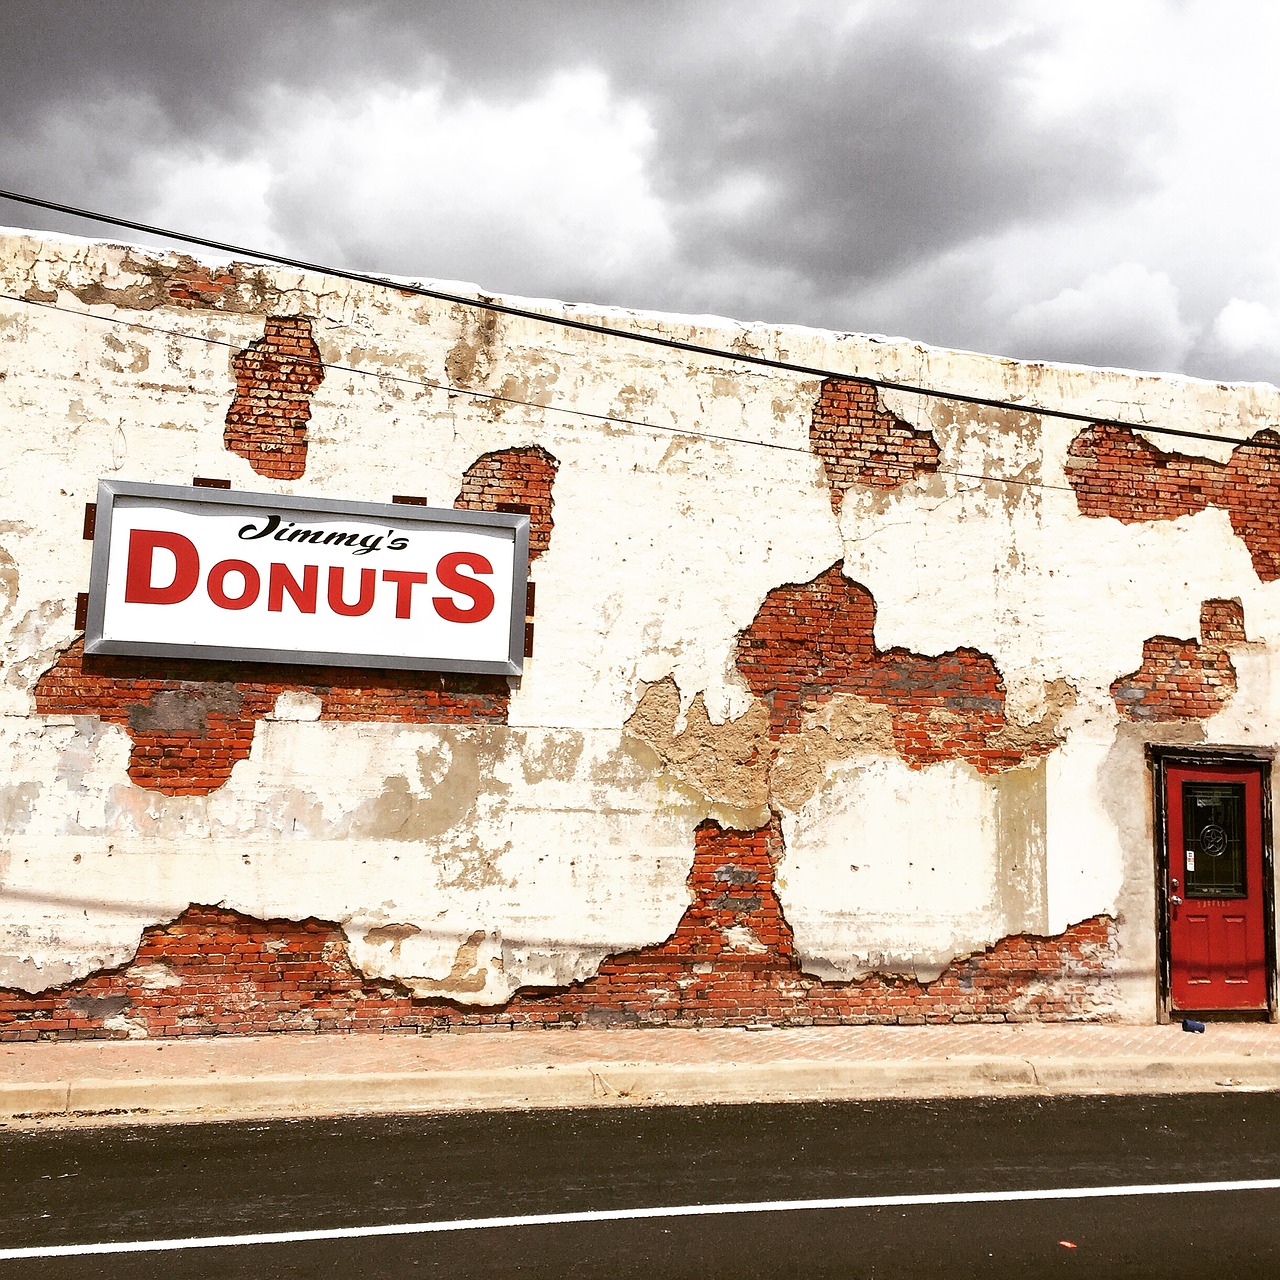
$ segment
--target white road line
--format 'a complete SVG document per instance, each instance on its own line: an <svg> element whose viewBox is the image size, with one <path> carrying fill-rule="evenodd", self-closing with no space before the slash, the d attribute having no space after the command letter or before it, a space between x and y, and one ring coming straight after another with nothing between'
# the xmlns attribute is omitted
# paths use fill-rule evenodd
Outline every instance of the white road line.
<svg viewBox="0 0 1280 1280"><path fill-rule="evenodd" d="M1042 1201L1271 1190L1280 1190L1280 1179L1270 1179L952 1193L858 1196L840 1198L653 1207L496 1217L371 1226L139 1241L113 1242L0 1249L0 1260L170 1251L438 1233L565 1224L800 1211Z"/></svg>

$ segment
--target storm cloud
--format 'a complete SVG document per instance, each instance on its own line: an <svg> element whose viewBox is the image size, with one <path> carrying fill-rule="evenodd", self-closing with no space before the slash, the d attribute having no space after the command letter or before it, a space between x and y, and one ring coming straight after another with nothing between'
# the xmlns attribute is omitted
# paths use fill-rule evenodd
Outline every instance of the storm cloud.
<svg viewBox="0 0 1280 1280"><path fill-rule="evenodd" d="M574 2L358 3L353 0L200 4L172 0L41 3L9 0L0 66L0 186L346 267L476 283L491 291L881 332L1022 357L1159 368L1219 378L1280 378L1280 260L1270 211L1280 190L1271 131L1280 96L1268 64L1280 26L1269 5L1135 2L1127 6L941 3ZM0 222L118 239L111 230L0 201Z"/></svg>

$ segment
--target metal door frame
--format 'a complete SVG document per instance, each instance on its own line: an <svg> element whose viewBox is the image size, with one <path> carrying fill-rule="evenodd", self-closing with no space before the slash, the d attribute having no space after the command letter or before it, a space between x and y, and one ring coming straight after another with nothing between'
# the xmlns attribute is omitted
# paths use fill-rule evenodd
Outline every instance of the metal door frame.
<svg viewBox="0 0 1280 1280"><path fill-rule="evenodd" d="M1169 930L1167 822L1167 769L1169 765L1211 769L1219 765L1255 768L1260 774L1262 846L1262 885L1266 967L1267 1020L1277 1022L1277 979L1272 828L1271 767L1274 751L1253 748L1164 746L1149 744L1145 750L1152 775L1155 848L1155 923L1157 940L1158 1022L1169 1022L1174 1015L1171 998L1171 964ZM1235 1011L1219 1011L1209 1016L1228 1019L1236 1015ZM1239 1017L1260 1018L1259 1011L1240 1011Z"/></svg>

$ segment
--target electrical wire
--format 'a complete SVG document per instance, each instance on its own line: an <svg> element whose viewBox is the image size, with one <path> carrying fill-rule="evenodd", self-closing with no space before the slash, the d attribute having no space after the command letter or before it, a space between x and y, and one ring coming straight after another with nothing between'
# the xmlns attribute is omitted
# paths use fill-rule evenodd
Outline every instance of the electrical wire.
<svg viewBox="0 0 1280 1280"><path fill-rule="evenodd" d="M1252 444L1257 447L1280 449L1280 440L1249 440L1103 417L1066 410L900 382L702 345L634 329L619 329L604 324L463 295L258 250L1 189L0 199L261 261L415 295L483 311L735 363L828 379L857 380L875 387L974 406L1017 411L1031 415L1219 443Z"/></svg>
<svg viewBox="0 0 1280 1280"><path fill-rule="evenodd" d="M705 432L552 404L547 404L459 386L444 382L332 362L292 358L294 363L478 399L512 405L662 433L763 448L814 457L812 448L723 434ZM115 316L104 315L0 291L0 299L76 317L236 351L244 349L232 341ZM1069 486L934 467L927 472L989 482L1073 492ZM917 475L917 467L884 459L876 465L901 472L908 477Z"/></svg>
<svg viewBox="0 0 1280 1280"><path fill-rule="evenodd" d="M462 387L445 382L321 360L315 361L299 357L290 357L291 363L367 377L484 400L552 411L593 420L651 430L693 435L697 437L806 454L812 452L806 448L747 438L689 431L685 428L668 426L580 409L549 405L491 392ZM228 340L80 310L0 292L0 300L12 301L87 319L107 322L142 331L237 351L243 350L237 343Z"/></svg>

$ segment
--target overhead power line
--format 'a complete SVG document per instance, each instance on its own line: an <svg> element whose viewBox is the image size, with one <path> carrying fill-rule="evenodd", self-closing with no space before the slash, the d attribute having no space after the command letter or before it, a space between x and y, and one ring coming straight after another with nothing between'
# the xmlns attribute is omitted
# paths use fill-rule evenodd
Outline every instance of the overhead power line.
<svg viewBox="0 0 1280 1280"><path fill-rule="evenodd" d="M975 406L1016 411L1036 416L1170 436L1275 449L1280 449L1280 440L1255 440L1127 421L1000 398L982 396L901 382L704 345L634 329L621 329L597 322L434 289L418 284L353 271L203 237L2 189L0 198L26 205L259 261L406 293L501 315L720 360L825 379L856 380L878 388Z"/></svg>
<svg viewBox="0 0 1280 1280"><path fill-rule="evenodd" d="M555 404L546 404L508 395L459 386L445 382L328 361L298 359L308 366L438 391L488 402L513 405L612 425L627 426L655 432L695 439L737 444L814 457L812 447L702 431L684 426L674 426ZM0 300L7 301L89 320L236 351L242 348L230 340L111 315L104 315L1 292ZM937 467L929 472L974 480L1072 492L1069 486L1049 484L1041 481ZM877 464L913 477L917 471L911 464L886 461Z"/></svg>

